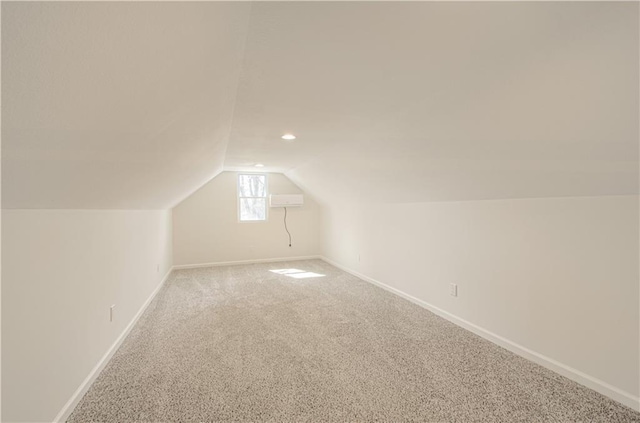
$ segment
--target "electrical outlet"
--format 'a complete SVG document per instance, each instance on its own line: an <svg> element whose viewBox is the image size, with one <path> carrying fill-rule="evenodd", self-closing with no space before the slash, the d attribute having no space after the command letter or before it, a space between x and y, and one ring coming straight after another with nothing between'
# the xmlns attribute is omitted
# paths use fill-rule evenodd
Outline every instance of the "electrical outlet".
<svg viewBox="0 0 640 423"><path fill-rule="evenodd" d="M451 283L450 286L450 295L456 297L458 296L458 293L457 284Z"/></svg>
<svg viewBox="0 0 640 423"><path fill-rule="evenodd" d="M110 322L113 322L114 316L114 310L116 306L115 304L114 304L110 306Z"/></svg>
<svg viewBox="0 0 640 423"><path fill-rule="evenodd" d="M157 264L157 271L158 273L160 269L160 265L158 264Z"/></svg>
<svg viewBox="0 0 640 423"><path fill-rule="evenodd" d="M358 254L358 262L362 261L361 260L361 256L362 255Z"/></svg>

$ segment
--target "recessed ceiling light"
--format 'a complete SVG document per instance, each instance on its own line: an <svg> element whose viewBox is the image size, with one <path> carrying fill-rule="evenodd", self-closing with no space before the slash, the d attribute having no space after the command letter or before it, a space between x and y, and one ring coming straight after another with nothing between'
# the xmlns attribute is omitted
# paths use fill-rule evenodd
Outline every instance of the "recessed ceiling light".
<svg viewBox="0 0 640 423"><path fill-rule="evenodd" d="M264 164L258 163L253 166L257 167L264 167Z"/></svg>
<svg viewBox="0 0 640 423"><path fill-rule="evenodd" d="M294 135L290 134L284 134L281 138L285 140L293 140L297 138Z"/></svg>

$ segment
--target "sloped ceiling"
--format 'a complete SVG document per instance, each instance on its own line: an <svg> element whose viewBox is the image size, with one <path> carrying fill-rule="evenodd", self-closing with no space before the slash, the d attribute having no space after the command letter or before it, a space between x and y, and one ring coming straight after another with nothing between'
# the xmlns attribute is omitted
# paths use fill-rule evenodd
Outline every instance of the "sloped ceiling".
<svg viewBox="0 0 640 423"><path fill-rule="evenodd" d="M170 207L221 171L229 134L250 9L250 3L140 2L2 2L2 199L4 208L154 209Z"/></svg>
<svg viewBox="0 0 640 423"><path fill-rule="evenodd" d="M2 3L3 208L168 208L224 169L256 170L254 163L266 164L264 170L282 172L323 200L349 197L380 201L427 201L560 196L633 194L638 192L639 37L637 3L401 2L123 3ZM299 136L295 142L283 141L280 136L287 131Z"/></svg>
<svg viewBox="0 0 640 423"><path fill-rule="evenodd" d="M349 197L375 201L401 202L563 196L630 194L638 192L638 59L638 3L508 2L363 2L321 3L258 3L254 5L230 143L225 162L228 169L258 161L286 173L298 184L325 200ZM285 131L299 136L293 145L279 139Z"/></svg>

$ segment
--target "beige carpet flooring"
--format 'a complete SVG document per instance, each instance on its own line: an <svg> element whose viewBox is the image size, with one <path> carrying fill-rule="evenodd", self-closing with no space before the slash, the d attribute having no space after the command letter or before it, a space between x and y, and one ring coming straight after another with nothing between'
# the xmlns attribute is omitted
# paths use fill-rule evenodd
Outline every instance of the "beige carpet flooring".
<svg viewBox="0 0 640 423"><path fill-rule="evenodd" d="M211 422L215 421L326 422L412 421L422 422L640 422L640 414L582 386L515 355L411 303L318 260L193 269L175 271L67 421L74 422ZM325 276L303 278L301 273L279 274L270 271L292 268Z"/></svg>

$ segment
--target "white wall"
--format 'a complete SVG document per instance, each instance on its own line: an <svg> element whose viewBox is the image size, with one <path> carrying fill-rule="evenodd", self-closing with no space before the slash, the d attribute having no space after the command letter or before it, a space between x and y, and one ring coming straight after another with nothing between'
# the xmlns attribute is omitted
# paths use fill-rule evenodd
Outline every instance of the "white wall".
<svg viewBox="0 0 640 423"><path fill-rule="evenodd" d="M36 422L53 420L80 385L118 337L171 268L171 211L2 210L2 336L2 404L2 421L21 421ZM109 323L109 306L116 304L114 323Z"/></svg>
<svg viewBox="0 0 640 423"><path fill-rule="evenodd" d="M398 204L362 204L352 207L323 205L323 254L341 265L402 291L454 315L616 388L632 399L639 395L639 253L638 196L610 196ZM449 283L458 283L459 297L449 296Z"/></svg>
<svg viewBox="0 0 640 423"><path fill-rule="evenodd" d="M292 247L288 246L288 237L283 224L284 212L282 208L269 208L267 222L239 222L237 207L237 172L223 172L195 193L173 209L173 241L174 265L182 265L307 256L319 254L319 207L309 195L305 195L305 206L288 208L287 225L292 236ZM278 173L268 173L268 194L281 194L302 193L302 191L285 176Z"/></svg>

